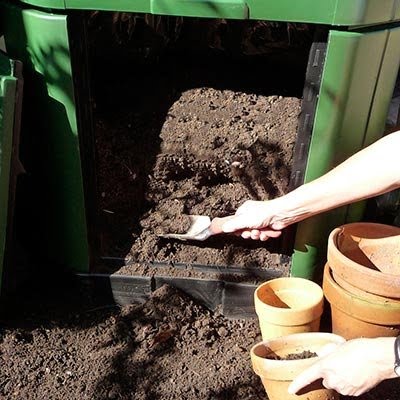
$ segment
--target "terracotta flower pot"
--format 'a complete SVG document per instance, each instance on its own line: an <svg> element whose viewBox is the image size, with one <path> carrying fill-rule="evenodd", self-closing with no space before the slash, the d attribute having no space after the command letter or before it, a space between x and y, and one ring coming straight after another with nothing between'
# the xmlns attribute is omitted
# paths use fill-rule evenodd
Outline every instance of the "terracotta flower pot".
<svg viewBox="0 0 400 400"><path fill-rule="evenodd" d="M331 267L327 264L324 271L323 286L323 290L326 298L331 306L332 329L333 333L340 335L347 339L362 337L396 336L400 334L400 303L397 299L383 298L355 288L356 293L352 293L342 287L333 279Z"/></svg>
<svg viewBox="0 0 400 400"><path fill-rule="evenodd" d="M362 290L385 297L400 298L400 228L387 225L370 223L352 223L337 228L332 231L328 240L328 262L337 277Z"/></svg>
<svg viewBox="0 0 400 400"><path fill-rule="evenodd" d="M322 385L320 380L303 389L298 395L289 395L288 388L292 380L303 371L317 361L318 357L284 360L290 354L299 354L305 351L317 353L325 346L332 343L342 343L346 340L340 336L329 333L313 332L308 332L285 336L261 342L255 345L251 350L251 359L254 372L261 378L264 387L267 393L269 400L298 400L302 399L313 400L335 400L340 398L336 391L325 389ZM277 356L284 359L270 359Z"/></svg>
<svg viewBox="0 0 400 400"><path fill-rule="evenodd" d="M393 298L382 296L367 292L357 287L352 285L339 276L331 269L331 273L333 278L335 282L345 290L357 296L365 299L374 303L381 304L386 304L390 303L395 304L400 304L400 299Z"/></svg>
<svg viewBox="0 0 400 400"><path fill-rule="evenodd" d="M315 283L307 279L291 277L284 277L271 280L264 283L257 287L254 294L255 308L258 318L263 340L295 333L306 332L314 332L319 330L320 318L323 311L323 306L324 298L322 288Z"/></svg>

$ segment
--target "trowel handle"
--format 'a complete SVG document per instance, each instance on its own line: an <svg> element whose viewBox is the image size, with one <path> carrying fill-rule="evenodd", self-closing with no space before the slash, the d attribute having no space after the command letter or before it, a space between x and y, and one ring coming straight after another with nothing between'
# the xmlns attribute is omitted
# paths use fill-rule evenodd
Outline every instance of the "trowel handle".
<svg viewBox="0 0 400 400"><path fill-rule="evenodd" d="M227 222L233 218L235 217L233 216L228 216L226 217L218 218L218 217L213 219L211 222L209 229L210 233L213 235L219 234L223 233L222 226Z"/></svg>

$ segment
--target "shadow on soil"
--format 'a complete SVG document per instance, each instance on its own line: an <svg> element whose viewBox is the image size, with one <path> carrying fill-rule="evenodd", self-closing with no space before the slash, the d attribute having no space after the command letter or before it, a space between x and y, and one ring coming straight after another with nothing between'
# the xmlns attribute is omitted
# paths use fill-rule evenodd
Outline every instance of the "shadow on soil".
<svg viewBox="0 0 400 400"><path fill-rule="evenodd" d="M39 397L48 390L67 399L76 397L79 391L90 399L135 399L139 400L176 399L221 399L248 398L263 399L263 391L250 367L247 344L243 344L246 348L240 349L241 341L230 337L226 330L237 336L241 326L246 337L249 331L249 326L234 322L228 322L220 316L212 314L186 296L168 287L160 288L146 304L118 307L106 298L94 300L95 294L90 292L90 288L71 275L63 274L55 277L53 272L52 277L43 275L40 280L38 275L18 293L2 301L3 311L1 315L0 348L2 354L8 354L10 339L16 356L25 351L24 362L12 373L6 358L1 377L8 384L6 389L0 383L0 393L6 394L18 389L21 396L28 398L33 391ZM51 366L51 375L57 375L56 387L51 389L46 386L50 383L43 378L44 370L46 365ZM70 371L72 379L62 380L66 370ZM250 342L257 339L252 327ZM37 365L38 358L42 360L41 365Z"/></svg>

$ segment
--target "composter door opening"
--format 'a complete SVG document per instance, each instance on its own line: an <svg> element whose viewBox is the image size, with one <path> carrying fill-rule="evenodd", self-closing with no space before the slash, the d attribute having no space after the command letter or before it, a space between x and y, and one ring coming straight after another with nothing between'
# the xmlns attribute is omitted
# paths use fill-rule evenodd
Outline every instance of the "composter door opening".
<svg viewBox="0 0 400 400"><path fill-rule="evenodd" d="M293 235L285 234L280 239L257 243L228 235L219 235L202 242L165 239L158 235L167 232L183 233L190 224L188 215L206 215L212 218L233 214L245 200L268 200L288 192L292 175L308 58L315 35L315 27L303 24L270 23L262 21L233 21L134 15L123 15L124 19L106 23L112 16L108 14L98 14L89 20L89 70L92 76L92 92L96 107L94 113L98 218L100 222L100 252L103 258L123 259L125 264L117 273L130 274L154 273L152 266L160 273L179 276L207 273L214 277L222 272L241 273L245 281L258 277L289 275ZM109 25L108 35L98 33ZM101 265L101 271L107 271L107 266Z"/></svg>

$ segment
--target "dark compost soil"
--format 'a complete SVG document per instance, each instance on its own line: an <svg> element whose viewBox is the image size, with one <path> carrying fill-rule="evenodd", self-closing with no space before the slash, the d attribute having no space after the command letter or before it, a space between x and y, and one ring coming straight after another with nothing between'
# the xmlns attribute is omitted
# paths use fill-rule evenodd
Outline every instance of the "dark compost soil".
<svg viewBox="0 0 400 400"><path fill-rule="evenodd" d="M69 288L69 293L59 288L50 293L41 287L40 297L26 295L23 303L8 312L1 322L0 337L0 398L11 399L190 399L263 398L263 390L251 369L248 351L252 344L260 339L256 322L252 320L228 320L218 313L212 313L185 295L168 286L163 286L152 294L151 298L144 304L121 307L93 303L88 297L88 287L82 287L78 293Z"/></svg>
<svg viewBox="0 0 400 400"><path fill-rule="evenodd" d="M189 297L168 286L164 286L157 290L145 304L122 307L93 302L90 288L78 286L73 282L65 288L53 287L47 283L44 287L31 282L30 288L35 288L35 292L26 291L24 298L15 299L0 320L0 399L29 399L63 400L90 399L169 400L267 399L260 380L252 371L249 353L251 346L261 340L257 320L228 320L218 313L212 313ZM400 393L397 379L382 384L369 393L359 397L360 400L398 400Z"/></svg>
<svg viewBox="0 0 400 400"><path fill-rule="evenodd" d="M134 42L135 35L112 54L113 60L122 59L119 75L108 80L96 69L95 75L102 85L96 84L96 133L98 192L102 231L101 235L102 255L124 257L129 265L118 272L126 274L137 272L138 264L153 262L249 267L277 269L287 275L289 267L288 258L282 259L281 255L287 253L285 238L267 243L252 243L228 236L212 238L203 243L177 241L158 237L159 232L185 231L185 215L200 214L214 217L232 214L247 199L268 199L284 194L288 189L308 52L311 36L306 28L298 28L301 40L288 44L286 25L249 27L256 36L265 35L276 46L257 54L257 49L246 44L246 31L225 25L225 36L220 33L220 42L235 35L241 38L242 44L237 49L215 48L215 27L207 20L201 21L191 20L181 26L181 36L154 55L156 45L147 44L147 57L143 56L142 42ZM104 38L96 32L93 47L97 66L109 62L96 46L98 40L104 46ZM140 35L144 28L136 21L135 32Z"/></svg>

